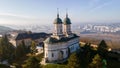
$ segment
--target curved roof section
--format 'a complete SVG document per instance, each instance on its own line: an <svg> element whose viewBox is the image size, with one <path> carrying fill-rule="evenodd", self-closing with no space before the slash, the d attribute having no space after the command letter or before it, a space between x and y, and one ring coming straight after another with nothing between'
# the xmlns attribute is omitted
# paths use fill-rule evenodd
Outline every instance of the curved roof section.
<svg viewBox="0 0 120 68"><path fill-rule="evenodd" d="M75 33L74 36L70 38L68 37L62 37L62 38L58 40L58 39L52 37L48 37L44 42L44 43L51 44L62 42L66 42L72 39L79 37L79 35L78 37Z"/></svg>
<svg viewBox="0 0 120 68"><path fill-rule="evenodd" d="M71 24L71 21L68 17L68 13L66 13L66 18L64 19L64 23L62 24Z"/></svg>
<svg viewBox="0 0 120 68"><path fill-rule="evenodd" d="M49 37L43 42L51 44L54 42L55 42L56 39L51 37Z"/></svg>
<svg viewBox="0 0 120 68"><path fill-rule="evenodd" d="M57 17L54 22L54 24L62 24L62 20L59 18L59 14L58 12Z"/></svg>
<svg viewBox="0 0 120 68"><path fill-rule="evenodd" d="M64 20L64 23L62 24L71 24L71 22L69 18L67 16Z"/></svg>
<svg viewBox="0 0 120 68"><path fill-rule="evenodd" d="M62 24L62 21L59 17L55 19L54 24Z"/></svg>

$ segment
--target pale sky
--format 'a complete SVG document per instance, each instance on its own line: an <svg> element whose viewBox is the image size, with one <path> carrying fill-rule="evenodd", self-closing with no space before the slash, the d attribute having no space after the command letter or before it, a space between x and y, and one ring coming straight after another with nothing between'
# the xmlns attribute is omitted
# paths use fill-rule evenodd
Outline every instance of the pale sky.
<svg viewBox="0 0 120 68"><path fill-rule="evenodd" d="M71 19L72 23L86 23L92 22L96 23L101 22L109 23L114 22L120 22L120 0L0 0L0 24L49 24L53 23L54 19L56 18L57 8L59 8L60 19L61 17L62 21L65 17L66 11L66 7L68 10L69 18Z"/></svg>

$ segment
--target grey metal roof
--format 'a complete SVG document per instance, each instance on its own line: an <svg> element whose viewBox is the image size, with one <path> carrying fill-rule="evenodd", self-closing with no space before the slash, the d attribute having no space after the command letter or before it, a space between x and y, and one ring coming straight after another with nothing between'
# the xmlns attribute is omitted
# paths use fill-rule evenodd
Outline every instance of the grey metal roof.
<svg viewBox="0 0 120 68"><path fill-rule="evenodd" d="M33 40L41 38L44 38L48 36L48 34L44 33L29 33L31 34L27 33L19 33L15 39L16 40L20 40L30 38Z"/></svg>
<svg viewBox="0 0 120 68"><path fill-rule="evenodd" d="M48 37L44 42L50 44L61 42L66 42L72 39L79 37L79 35L78 37L75 33L74 36L70 38L68 37L64 37L58 40L58 39L52 37Z"/></svg>

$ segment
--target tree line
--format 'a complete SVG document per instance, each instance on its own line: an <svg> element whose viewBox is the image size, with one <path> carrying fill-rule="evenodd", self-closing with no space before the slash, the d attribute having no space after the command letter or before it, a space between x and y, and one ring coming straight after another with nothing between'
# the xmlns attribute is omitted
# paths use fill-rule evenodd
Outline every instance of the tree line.
<svg viewBox="0 0 120 68"><path fill-rule="evenodd" d="M6 35L4 36L0 39L0 62L5 61L7 60L10 65L13 65L17 67L18 68L39 68L40 66L40 64L39 64L41 60L42 57L39 57L43 55L43 54L38 57L34 54L37 52L36 47L37 46L33 40L30 46L26 46L23 40L22 43L16 47L13 46L9 41L7 37L7 35ZM17 63L17 62L21 62L22 64ZM20 58L26 58L24 60ZM28 57L27 54L30 54Z"/></svg>
<svg viewBox="0 0 120 68"><path fill-rule="evenodd" d="M93 47L89 46L92 44L88 43L86 43L83 47L82 46L80 50L72 54L68 60L68 63L66 67L69 68L107 68L107 60L106 62L107 57L108 47L105 41L103 39L98 46L97 50L94 50Z"/></svg>

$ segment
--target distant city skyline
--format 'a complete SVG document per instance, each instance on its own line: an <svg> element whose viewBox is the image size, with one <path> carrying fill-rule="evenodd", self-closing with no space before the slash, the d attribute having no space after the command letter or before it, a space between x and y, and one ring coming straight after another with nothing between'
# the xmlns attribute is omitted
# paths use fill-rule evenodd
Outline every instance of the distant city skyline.
<svg viewBox="0 0 120 68"><path fill-rule="evenodd" d="M68 13L71 20L73 24L78 23L92 23L104 22L108 23L115 22L120 22L120 0L0 0L0 24L42 24L52 24L54 20L56 17L57 12L57 8L59 8L59 11L60 17L62 20L63 21L65 17L66 13L66 8L68 9Z"/></svg>

